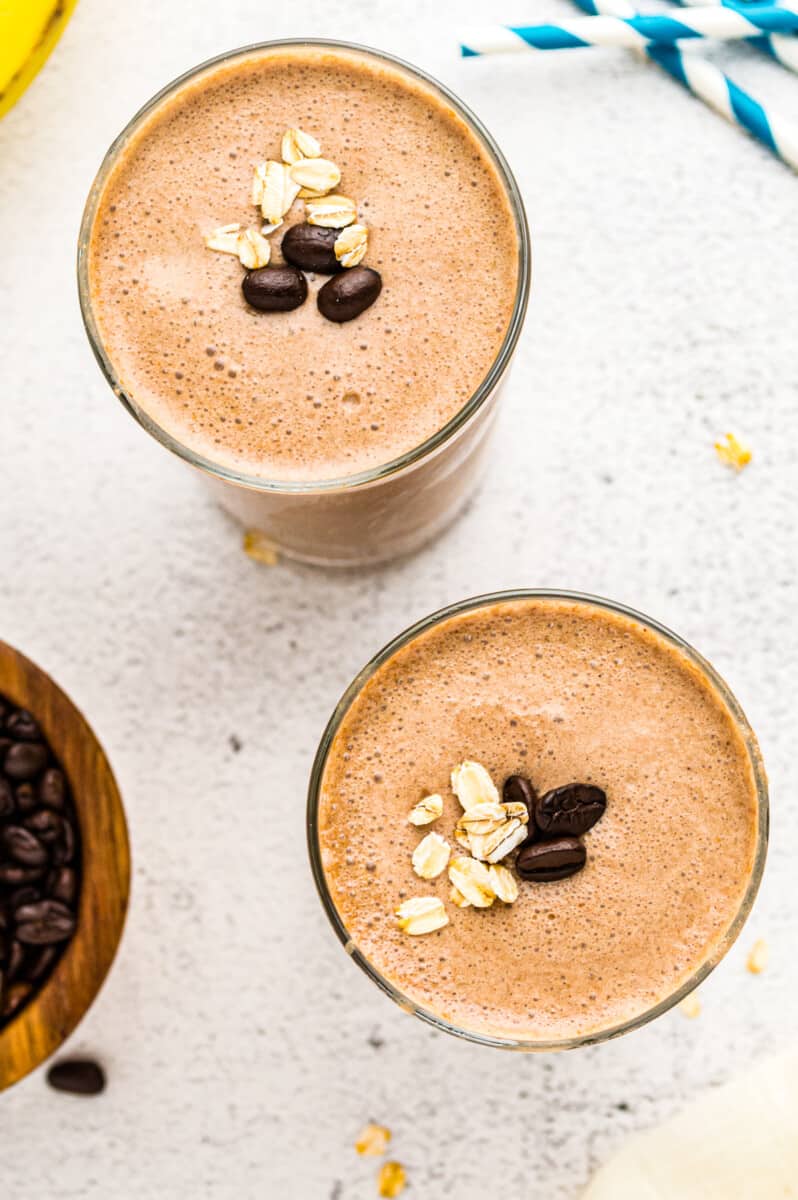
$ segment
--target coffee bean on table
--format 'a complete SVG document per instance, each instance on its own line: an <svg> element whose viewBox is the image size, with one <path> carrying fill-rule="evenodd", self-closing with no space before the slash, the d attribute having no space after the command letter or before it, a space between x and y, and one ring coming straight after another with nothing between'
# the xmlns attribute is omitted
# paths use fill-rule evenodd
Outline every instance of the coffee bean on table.
<svg viewBox="0 0 798 1200"><path fill-rule="evenodd" d="M288 262L306 271L324 274L335 274L343 269L335 254L334 246L340 230L326 228L305 223L293 226L286 233L281 242L282 254Z"/></svg>
<svg viewBox="0 0 798 1200"><path fill-rule="evenodd" d="M527 841L519 851L516 863L516 871L522 879L532 882L545 882L561 880L573 875L584 867L586 860L586 851L584 845L576 837L562 837L552 840L532 842Z"/></svg>
<svg viewBox="0 0 798 1200"><path fill-rule="evenodd" d="M534 833L533 822L537 795L529 779L521 775L511 775L504 781L502 799L504 804L522 803L526 806L529 816L529 826L530 834Z"/></svg>
<svg viewBox="0 0 798 1200"><path fill-rule="evenodd" d="M106 1085L105 1073L99 1064L91 1060L76 1060L62 1061L52 1066L47 1073L47 1083L56 1090L74 1094L93 1095L101 1093Z"/></svg>
<svg viewBox="0 0 798 1200"><path fill-rule="evenodd" d="M326 319L339 323L348 322L358 316L375 302L381 292L382 282L380 274L375 270L368 267L359 266L347 270L331 279L321 287L317 296L317 303L319 310Z"/></svg>
<svg viewBox="0 0 798 1200"><path fill-rule="evenodd" d="M26 742L14 743L6 752L3 768L8 779L23 781L31 780L41 772L47 764L49 755L45 746L39 742Z"/></svg>
<svg viewBox="0 0 798 1200"><path fill-rule="evenodd" d="M606 794L601 788L587 784L574 783L550 791L538 799L535 810L535 821L538 827L546 836L557 835L568 835L579 836L591 828L602 816L606 807Z"/></svg>
<svg viewBox="0 0 798 1200"><path fill-rule="evenodd" d="M243 277L242 288L245 299L253 307L261 311L282 312L297 309L307 298L307 282L302 272L296 266L269 266L250 271Z"/></svg>

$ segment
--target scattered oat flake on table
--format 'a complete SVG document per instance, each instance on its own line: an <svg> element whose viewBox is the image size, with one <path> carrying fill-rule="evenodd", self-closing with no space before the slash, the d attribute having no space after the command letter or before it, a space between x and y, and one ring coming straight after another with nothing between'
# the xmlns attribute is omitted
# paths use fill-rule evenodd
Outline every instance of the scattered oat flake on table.
<svg viewBox="0 0 798 1200"><path fill-rule="evenodd" d="M403 1167L398 1162L390 1161L383 1164L378 1174L378 1190L379 1196L389 1198L399 1196L404 1189L406 1182L406 1174Z"/></svg>
<svg viewBox="0 0 798 1200"><path fill-rule="evenodd" d="M273 542L258 530L249 530L244 533L243 545L244 550L249 557L259 563L271 566L277 565L279 558L277 548Z"/></svg>
<svg viewBox="0 0 798 1200"><path fill-rule="evenodd" d="M702 1006L699 998L696 992L692 992L682 999L678 1006L683 1015L690 1019L695 1019L700 1015Z"/></svg>
<svg viewBox="0 0 798 1200"><path fill-rule="evenodd" d="M354 1145L358 1154L365 1156L380 1156L385 1153L392 1136L389 1128L373 1123L368 1123L361 1131Z"/></svg>
<svg viewBox="0 0 798 1200"><path fill-rule="evenodd" d="M759 974L763 972L767 966L769 955L769 948L767 942L763 939L759 939L755 943L750 952L747 959L746 966L748 971L753 974Z"/></svg>
<svg viewBox="0 0 798 1200"><path fill-rule="evenodd" d="M737 439L733 433L727 432L724 441L715 442L714 447L721 462L739 471L749 464L752 458L752 451Z"/></svg>

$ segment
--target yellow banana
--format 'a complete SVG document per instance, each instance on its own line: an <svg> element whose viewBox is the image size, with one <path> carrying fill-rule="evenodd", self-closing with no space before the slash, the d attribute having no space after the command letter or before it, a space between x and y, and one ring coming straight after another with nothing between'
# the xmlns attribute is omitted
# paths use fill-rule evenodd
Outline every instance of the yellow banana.
<svg viewBox="0 0 798 1200"><path fill-rule="evenodd" d="M0 0L0 117L14 104L44 63L61 34L75 6L76 0Z"/></svg>

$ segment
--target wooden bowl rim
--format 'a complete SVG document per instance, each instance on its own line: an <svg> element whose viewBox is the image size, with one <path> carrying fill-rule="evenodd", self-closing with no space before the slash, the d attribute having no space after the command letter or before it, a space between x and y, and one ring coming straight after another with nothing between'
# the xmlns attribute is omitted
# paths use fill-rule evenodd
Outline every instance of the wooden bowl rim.
<svg viewBox="0 0 798 1200"><path fill-rule="evenodd" d="M0 692L15 704L31 710L68 777L79 822L83 857L78 922L75 934L49 977L30 1002L0 1032L0 1092L22 1079L52 1055L72 1033L98 995L116 955L124 927L129 901L131 872L129 836L124 808L113 771L101 743L81 711L50 675L15 648L0 639ZM102 937L93 936L99 920ZM99 838L100 826L109 839ZM58 715L57 728L53 723L53 713Z"/></svg>

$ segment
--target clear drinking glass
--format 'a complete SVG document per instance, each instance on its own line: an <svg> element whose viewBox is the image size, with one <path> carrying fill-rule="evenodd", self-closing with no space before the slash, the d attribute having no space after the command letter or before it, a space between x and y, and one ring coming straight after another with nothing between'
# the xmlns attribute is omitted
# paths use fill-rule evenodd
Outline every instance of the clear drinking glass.
<svg viewBox="0 0 798 1200"><path fill-rule="evenodd" d="M769 812L767 780L757 740L736 698L709 662L680 637L651 618L621 604L582 593L539 589L520 589L477 596L446 607L417 622L381 649L354 679L338 703L323 734L312 769L307 802L307 836L311 866L318 893L330 923L350 958L401 1008L445 1032L479 1044L521 1051L553 1051L600 1043L644 1025L677 1004L709 975L737 938L751 910L762 876L767 852ZM330 746L348 709L378 669L402 647L444 620L480 607L531 598L577 602L629 617L673 645L699 670L723 702L735 722L748 751L757 797L757 825L755 851L751 872L737 913L710 955L691 976L672 993L636 1017L612 1027L557 1041L530 1040L492 1036L453 1024L404 995L360 950L345 926L327 886L319 843L318 815L321 783Z"/></svg>
<svg viewBox="0 0 798 1200"><path fill-rule="evenodd" d="M78 254L78 286L83 319L92 349L109 384L133 417L164 446L201 472L222 506L246 526L261 531L286 555L321 565L355 565L382 561L413 551L440 532L456 515L473 492L483 463L503 379L519 337L527 306L530 276L530 240L522 199L516 182L498 146L476 116L444 86L420 70L388 54L346 42L310 39L290 39L256 44L210 59L168 84L136 114L108 150L88 196L80 230ZM158 425L123 388L103 344L95 318L88 281L88 252L92 227L106 180L129 142L152 111L186 84L224 64L273 48L330 47L390 64L443 98L479 139L497 168L514 215L518 242L518 280L512 315L498 355L473 395L451 420L428 439L389 463L350 476L308 483L268 479L239 472L194 452Z"/></svg>

